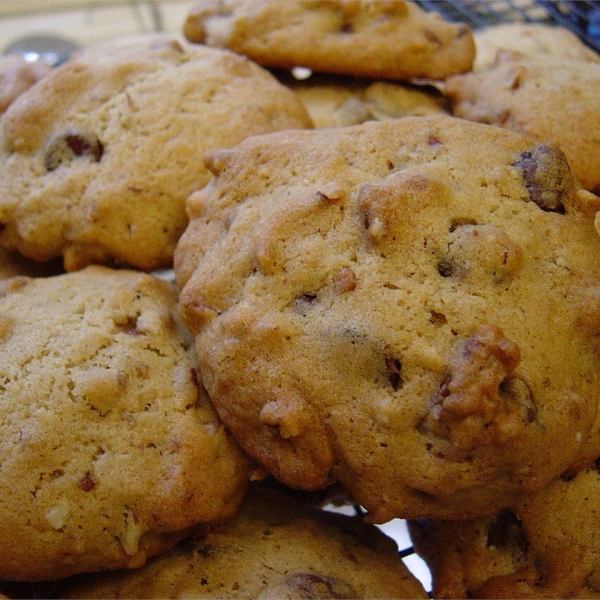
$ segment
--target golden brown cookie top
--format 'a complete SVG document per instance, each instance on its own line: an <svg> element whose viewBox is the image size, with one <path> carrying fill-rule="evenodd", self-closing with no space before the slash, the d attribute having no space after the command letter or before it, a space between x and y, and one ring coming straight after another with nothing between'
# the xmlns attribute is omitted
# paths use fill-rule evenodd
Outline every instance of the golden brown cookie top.
<svg viewBox="0 0 600 600"><path fill-rule="evenodd" d="M118 574L101 574L91 577L82 577L60 590L59 598L165 598L169 597L290 599L313 598L427 598L426 591L401 561L396 544L379 530L362 522L360 518L333 514L306 507L283 493L253 484L237 516L206 536L184 541L178 547L137 570Z"/></svg>
<svg viewBox="0 0 600 600"><path fill-rule="evenodd" d="M405 80L417 78L443 79L449 75L470 70L475 53L472 34L466 25L446 22L436 13L425 12L415 3L402 0L271 0L201 0L191 10L184 25L184 35L192 41L229 49L248 56L260 64L271 67L288 68L300 66L323 72L355 76Z"/></svg>
<svg viewBox="0 0 600 600"><path fill-rule="evenodd" d="M553 145L538 145L511 131L445 116L394 119L338 129L285 132L250 138L234 149L210 153L207 163L215 178L187 201L191 221L178 246L175 265L184 318L195 335L204 381L218 410L246 450L277 477L293 487L316 488L333 478L342 482L378 523L397 516L431 515L453 517L491 512L525 489L536 490L575 464L591 459L599 442L595 427L599 380L597 345L600 240L593 224L600 200L575 183L562 152Z"/></svg>
<svg viewBox="0 0 600 600"><path fill-rule="evenodd" d="M233 516L246 486L251 465L217 417L197 377L193 339L180 320L177 307L177 290L172 284L142 273L89 267L79 272L41 279L17 278L0 281L0 342L1 420L0 529L13 542L0 548L0 579L55 579L75 573L140 566L150 556L168 549L192 527L215 523Z"/></svg>
<svg viewBox="0 0 600 600"><path fill-rule="evenodd" d="M189 194L205 184L210 176L201 161L206 149L232 146L248 135L286 128L302 128L312 125L304 107L294 94L258 65L228 51L184 43L174 39L157 40L150 38L148 42L130 43L106 52L88 50L50 73L9 108L2 119L0 134L0 245L42 262L63 256L66 270L72 271L90 264L129 265L146 271L171 265L174 247L187 222L184 203Z"/></svg>
<svg viewBox="0 0 600 600"><path fill-rule="evenodd" d="M600 62L600 55L583 43L577 35L565 27L541 23L507 22L481 28L474 31L476 54L473 70L478 70L489 66L494 63L498 50L512 50L528 55L543 55L595 62Z"/></svg>
<svg viewBox="0 0 600 600"><path fill-rule="evenodd" d="M480 71L451 77L445 83L444 90L450 101L452 111L455 116L479 122L500 126L520 133L539 143L555 142L566 155L572 172L581 182L584 188L597 193L600 189L600 155L596 133L600 124L600 97L597 93L600 82L600 62L577 60L546 55L528 55L506 50L498 52L494 65Z"/></svg>

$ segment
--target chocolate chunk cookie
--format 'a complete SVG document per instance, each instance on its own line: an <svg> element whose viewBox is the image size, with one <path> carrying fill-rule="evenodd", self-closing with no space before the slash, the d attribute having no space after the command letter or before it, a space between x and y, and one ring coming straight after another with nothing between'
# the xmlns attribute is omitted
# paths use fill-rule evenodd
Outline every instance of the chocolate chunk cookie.
<svg viewBox="0 0 600 600"><path fill-rule="evenodd" d="M425 12L416 3L401 0L234 0L201 0L191 10L183 27L184 34L190 41L226 48L248 56L262 65L279 68L307 67L314 71L363 77L403 80L418 78L443 79L452 74L465 72L471 68L475 53L472 33L466 25L446 22L436 13Z"/></svg>
<svg viewBox="0 0 600 600"><path fill-rule="evenodd" d="M600 56L583 42L575 33L565 27L536 22L506 22L474 30L476 53L473 70L477 70L493 65L498 50L510 50L529 55L543 55L595 62L600 62Z"/></svg>
<svg viewBox="0 0 600 600"><path fill-rule="evenodd" d="M193 339L179 319L176 286L146 274L92 266L77 272L37 280L21 277L0 281L0 531L5 541L0 548L0 579L33 580L55 579L82 572L139 567L151 556L169 549L192 528L226 520L235 514L249 478L251 463L219 421L197 377Z"/></svg>
<svg viewBox="0 0 600 600"><path fill-rule="evenodd" d="M260 599L345 598L427 598L425 590L399 558L397 545L374 526L367 525L358 518L310 509L280 492L253 484L238 515L219 529L210 532L207 536L186 540L173 550L134 571L77 578L60 590L57 598L226 598L233 599L256 598Z"/></svg>
<svg viewBox="0 0 600 600"><path fill-rule="evenodd" d="M600 96L597 92L600 85L600 62L566 59L549 56L528 56L508 51L500 51L493 66L476 72L452 77L445 82L445 92L450 101L453 114L458 117L499 126L519 132L540 143L555 142L566 155L572 172L581 182L584 188L597 193L600 189L600 144L597 132L600 126Z"/></svg>
<svg viewBox="0 0 600 600"><path fill-rule="evenodd" d="M432 572L434 598L597 598L600 594L600 538L599 534L600 508L600 475L596 461L592 466L575 476L562 478L531 497L524 498L512 507L496 515L472 521L440 521L430 520L410 521L409 527L416 549L427 562Z"/></svg>
<svg viewBox="0 0 600 600"><path fill-rule="evenodd" d="M448 114L445 97L432 86L337 76L314 73L306 79L298 79L288 72L277 72L276 75L280 81L292 89L304 104L316 128L351 126L372 120L380 120L410 116L421 116L433 114Z"/></svg>
<svg viewBox="0 0 600 600"><path fill-rule="evenodd" d="M177 248L175 267L184 318L195 335L204 381L217 410L243 446L277 478L293 487L314 489L338 479L378 523L400 517L461 518L495 512L519 494L537 490L567 470L587 465L599 452L596 420L600 383L599 347L600 239L593 223L600 199L576 184L562 152L554 145L536 145L521 134L444 115L373 122L346 128L276 133L247 139L234 149L210 152L206 161L215 178L187 201L191 221Z"/></svg>
<svg viewBox="0 0 600 600"><path fill-rule="evenodd" d="M89 264L128 265L145 271L171 265L175 243L187 224L185 201L188 195L205 184L211 176L201 163L205 149L232 146L251 134L311 126L310 118L295 95L259 66L228 51L169 40L151 40L124 44L109 51L88 50L50 73L9 107L0 124L0 245L41 262L63 256L66 271L73 271Z"/></svg>

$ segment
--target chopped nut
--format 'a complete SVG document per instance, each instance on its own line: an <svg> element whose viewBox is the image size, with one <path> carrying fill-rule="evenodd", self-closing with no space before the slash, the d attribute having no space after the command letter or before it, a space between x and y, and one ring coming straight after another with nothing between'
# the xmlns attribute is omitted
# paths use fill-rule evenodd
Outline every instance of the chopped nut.
<svg viewBox="0 0 600 600"><path fill-rule="evenodd" d="M342 268L335 274L333 282L334 292L337 296L338 295L356 290L357 278L353 270L349 268Z"/></svg>
<svg viewBox="0 0 600 600"><path fill-rule="evenodd" d="M69 512L69 506L67 500L62 500L46 512L45 516L48 521L52 527L56 530L60 530L64 526L66 518Z"/></svg>
<svg viewBox="0 0 600 600"><path fill-rule="evenodd" d="M394 391L395 391L401 388L403 384L403 380L401 376L401 362L399 359L391 357L386 357L385 360L386 371L388 380Z"/></svg>
<svg viewBox="0 0 600 600"><path fill-rule="evenodd" d="M469 450L479 444L501 444L520 433L525 426L533 421L536 413L530 391L523 381L510 375L521 361L519 347L505 336L499 328L493 325L484 325L457 347L448 363L448 369L438 390L429 403L429 412L420 425L420 430L450 441L460 450Z"/></svg>
<svg viewBox="0 0 600 600"><path fill-rule="evenodd" d="M94 480L91 475L90 471L87 471L85 475L78 481L78 487L85 492L89 492L94 488L96 484Z"/></svg>

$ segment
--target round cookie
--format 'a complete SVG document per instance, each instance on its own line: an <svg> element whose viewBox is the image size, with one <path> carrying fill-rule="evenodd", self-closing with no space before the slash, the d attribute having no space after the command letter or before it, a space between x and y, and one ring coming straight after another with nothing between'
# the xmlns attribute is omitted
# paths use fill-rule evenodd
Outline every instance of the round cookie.
<svg viewBox="0 0 600 600"><path fill-rule="evenodd" d="M5 112L8 107L18 97L43 77L50 72L52 67L43 61L37 61L32 63L27 62L22 55L6 55L0 56L0 115Z"/></svg>
<svg viewBox="0 0 600 600"><path fill-rule="evenodd" d="M250 489L238 515L219 529L212 531L205 536L184 541L167 554L148 562L146 566L135 571L80 577L58 590L57 598L257 598L261 599L346 598L428 598L423 587L401 561L396 544L377 529L362 522L360 518L330 513L308 507L277 491L254 484Z"/></svg>
<svg viewBox="0 0 600 600"><path fill-rule="evenodd" d="M186 225L185 200L192 191L205 185L210 175L201 162L204 151L214 147L228 147L253 134L313 125L301 102L272 75L250 61L227 51L168 40L150 40L146 43L127 43L109 51L89 50L56 69L11 105L0 123L0 244L41 262L63 256L66 271L72 271L92 263L127 265L146 271L171 265L175 243Z"/></svg>
<svg viewBox="0 0 600 600"><path fill-rule="evenodd" d="M247 139L234 149L211 152L206 159L214 180L187 200L191 221L177 248L175 266L183 317L194 334L204 382L219 413L244 448L280 480L292 487L315 489L334 479L343 483L376 523L399 517L463 518L496 511L524 491L535 491L565 471L585 466L600 451L596 420L600 387L598 343L600 276L600 238L593 225L600 199L577 186L559 149L551 145L537 145L513 132L444 115L373 122L346 128L276 133Z"/></svg>
<svg viewBox="0 0 600 600"><path fill-rule="evenodd" d="M381 80L377 81L313 73L309 78L297 79L289 74L277 74L279 80L292 89L304 104L316 128L351 126L371 120L379 120L409 116L422 116L432 114L448 113L444 96L431 86L420 86Z"/></svg>
<svg viewBox="0 0 600 600"><path fill-rule="evenodd" d="M259 64L277 68L305 67L320 72L372 78L407 80L418 78L443 79L450 75L467 71L471 68L475 53L473 37L467 25L445 22L438 13L425 12L415 3L402 0L262 0L200 0L190 11L184 24L183 33L190 41L226 48L248 56Z"/></svg>
<svg viewBox="0 0 600 600"><path fill-rule="evenodd" d="M600 56L581 41L579 37L565 27L540 23L506 22L478 29L473 32L475 43L476 55L472 70L479 70L490 66L495 62L497 51L502 50L510 50L529 55L545 55L563 58L596 62L600 62Z"/></svg>
<svg viewBox="0 0 600 600"><path fill-rule="evenodd" d="M234 515L246 487L252 463L222 426L197 378L193 339L179 319L176 286L147 274L94 266L75 272L41 279L19 277L0 281L0 392L0 533L6 541L0 549L0 578L30 581L59 578L80 572L139 567L148 557L169 549L193 527L214 524Z"/></svg>
<svg viewBox="0 0 600 600"><path fill-rule="evenodd" d="M600 476L597 463L574 477L558 480L532 497L525 498L511 509L496 515L473 521L435 521L425 520L409 522L409 529L417 551L426 561L432 572L434 598L598 598L600 594Z"/></svg>
<svg viewBox="0 0 600 600"><path fill-rule="evenodd" d="M584 188L596 192L600 191L600 145L597 132L600 127L600 63L544 56L528 56L508 51L501 51L492 67L472 73L451 77L445 83L444 90L450 101L453 114L458 117L499 126L519 132L540 143L551 141L559 145L568 159L572 172L581 182Z"/></svg>

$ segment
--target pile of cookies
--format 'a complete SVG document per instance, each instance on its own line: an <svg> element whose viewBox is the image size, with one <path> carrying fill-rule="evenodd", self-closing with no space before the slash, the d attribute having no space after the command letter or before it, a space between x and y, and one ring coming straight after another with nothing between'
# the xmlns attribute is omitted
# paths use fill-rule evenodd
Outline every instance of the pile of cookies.
<svg viewBox="0 0 600 600"><path fill-rule="evenodd" d="M0 528L6 541L0 549L0 592L7 597L67 598L426 598L428 593L404 565L394 542L375 525L407 518L416 549L432 570L433 597L600 597L600 548L597 529L600 441L600 96L600 58L566 29L520 23L473 31L402 0L204 0L191 9L179 36L151 35L88 48L9 94L0 121L0 343ZM362 506L365 515L347 516L322 509L332 503Z"/></svg>

